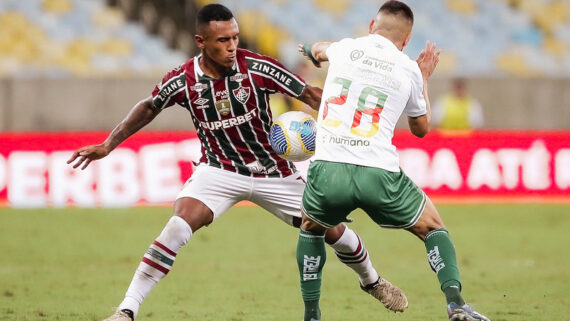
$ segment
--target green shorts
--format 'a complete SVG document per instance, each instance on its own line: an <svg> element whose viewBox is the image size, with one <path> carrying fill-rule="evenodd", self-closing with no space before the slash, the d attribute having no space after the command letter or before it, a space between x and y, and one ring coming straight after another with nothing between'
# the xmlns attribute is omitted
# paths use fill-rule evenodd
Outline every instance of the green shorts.
<svg viewBox="0 0 570 321"><path fill-rule="evenodd" d="M308 172L308 179L304 193L302 205L305 213L311 219L325 227L332 227L342 222L348 222L347 217L354 209L361 208L380 226L388 228L407 228L413 226L419 219L424 209L427 197L423 191L418 187L402 172L392 172L377 168L349 164L324 161L313 161L310 166Z"/></svg>

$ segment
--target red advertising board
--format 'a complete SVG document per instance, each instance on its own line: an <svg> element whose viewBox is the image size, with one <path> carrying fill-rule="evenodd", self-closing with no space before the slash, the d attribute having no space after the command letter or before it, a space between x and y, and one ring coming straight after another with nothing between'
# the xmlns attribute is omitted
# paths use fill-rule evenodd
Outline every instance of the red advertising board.
<svg viewBox="0 0 570 321"><path fill-rule="evenodd" d="M85 171L74 170L66 163L73 150L84 145L102 142L109 133L105 132L26 133L0 133L0 205L15 207L65 207L69 206L90 207L100 206L115 207L171 204L183 184L192 172L192 162L200 158L200 146L195 132L153 132L143 131L131 137L105 159L93 163ZM570 131L486 131L450 133L433 131L424 138L419 139L404 131L397 131L394 140L400 154L401 167L434 201L459 202L561 202L570 203ZM307 168L306 162L299 167Z"/></svg>

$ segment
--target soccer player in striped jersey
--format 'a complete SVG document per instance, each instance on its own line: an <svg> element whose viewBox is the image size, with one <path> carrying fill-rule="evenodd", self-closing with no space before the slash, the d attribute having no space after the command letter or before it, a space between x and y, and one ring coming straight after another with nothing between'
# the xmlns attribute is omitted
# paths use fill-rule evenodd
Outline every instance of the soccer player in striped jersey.
<svg viewBox="0 0 570 321"><path fill-rule="evenodd" d="M122 302L115 313L106 321L125 321L134 320L144 299L158 282L170 271L178 252L200 228L211 223L232 206L242 200L249 200L259 205L290 225L299 227L301 222L300 206L305 182L292 163L277 156L269 144L269 133L273 118L269 106L269 95L278 92L292 96L315 108L319 107L322 90L308 85L299 77L289 71L274 59L238 48L239 27L230 10L221 5L213 4L204 7L197 13L197 33L195 39L201 53L167 74L149 97L137 103L126 117L101 144L82 147L75 151L68 162L75 168L85 168L93 161L104 157L128 137L142 128L164 109L177 104L188 110L201 142L202 156L196 170L180 192L174 204L174 215L145 253ZM339 224L328 231L324 239L335 251L339 259L357 273L361 287L392 310L403 310L407 305L407 300L402 291L380 277L372 265L367 251L358 235L343 224Z"/></svg>
<svg viewBox="0 0 570 321"><path fill-rule="evenodd" d="M304 301L313 304L319 300L322 268L325 256L323 240L326 230L346 220L348 215L357 208L362 208L380 227L405 229L417 236L425 245L428 262L436 274L446 298L449 320L490 321L466 304L460 293L462 286L454 246L439 214L430 199L400 170L398 155L392 141L396 124L402 113L407 115L411 132L420 138L428 134L431 118L427 82L439 62L439 50L428 43L415 62L402 52L410 39L413 23L413 11L401 1L386 1L369 24L369 35L355 39L347 38L334 43L318 42L311 46L300 46L300 50L317 65L324 61L329 63L318 120L317 148L308 172L307 183L302 202L303 219L298 244L297 257ZM316 313L305 320L320 319L320 312ZM307 263L307 256L314 259Z"/></svg>

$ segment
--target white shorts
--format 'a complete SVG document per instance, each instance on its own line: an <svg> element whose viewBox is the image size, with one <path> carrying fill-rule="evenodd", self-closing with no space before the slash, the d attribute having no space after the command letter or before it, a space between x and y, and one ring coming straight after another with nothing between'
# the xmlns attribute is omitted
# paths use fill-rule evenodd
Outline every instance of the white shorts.
<svg viewBox="0 0 570 321"><path fill-rule="evenodd" d="M299 224L301 215L300 211L305 183L300 171L285 178L258 178L250 177L202 164L198 166L178 194L177 198L190 197L197 199L204 203L213 213L215 220L231 207L242 200L250 201L260 206L288 224L293 226L293 217L296 217L295 222Z"/></svg>

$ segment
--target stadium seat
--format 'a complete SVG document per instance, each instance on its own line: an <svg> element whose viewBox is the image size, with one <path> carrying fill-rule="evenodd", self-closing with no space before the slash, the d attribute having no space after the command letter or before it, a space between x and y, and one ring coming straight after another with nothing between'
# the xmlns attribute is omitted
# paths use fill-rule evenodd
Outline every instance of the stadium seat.
<svg viewBox="0 0 570 321"><path fill-rule="evenodd" d="M414 58L423 48L427 39L437 43L444 52L438 74L443 75L501 75L570 74L566 61L570 60L569 48L570 38L570 3L566 1L548 0L411 0L407 2L416 11L415 26L411 41L405 52ZM338 0L286 0L246 0L237 2L227 0L221 2L236 13L245 36L256 41L267 41L268 45L256 43L266 54L272 53L276 41L284 41L277 45L280 58L295 64L295 59L289 57L291 51L285 46L291 43L305 42L309 43L322 39L329 40L366 35L370 13L378 11L378 2L369 0L350 1ZM257 21L264 18L263 27L276 32L276 37L259 36L260 28L251 27L252 21ZM523 54L513 55L513 48L522 48ZM202 4L210 1L197 1Z"/></svg>
<svg viewBox="0 0 570 321"><path fill-rule="evenodd" d="M0 76L39 76L58 77L66 75L87 76L161 73L183 62L186 58L184 54L169 49L163 41L144 32L144 28L127 21L123 13L119 9L107 7L104 1L60 0L26 1L7 0L0 2Z"/></svg>

